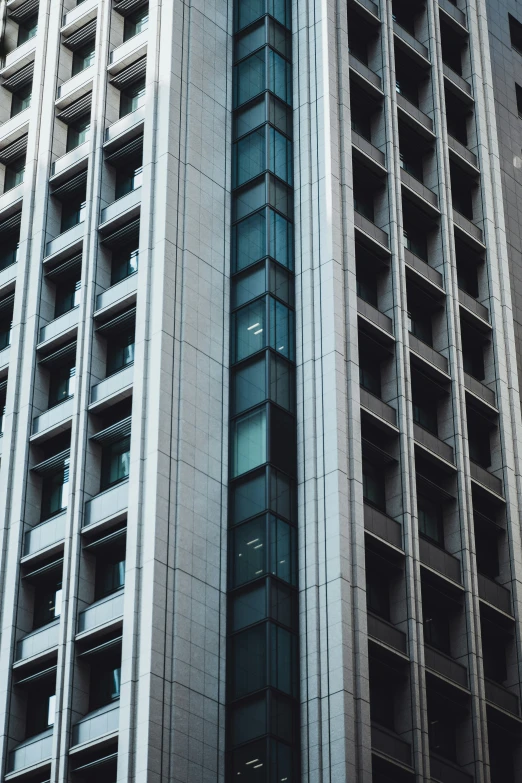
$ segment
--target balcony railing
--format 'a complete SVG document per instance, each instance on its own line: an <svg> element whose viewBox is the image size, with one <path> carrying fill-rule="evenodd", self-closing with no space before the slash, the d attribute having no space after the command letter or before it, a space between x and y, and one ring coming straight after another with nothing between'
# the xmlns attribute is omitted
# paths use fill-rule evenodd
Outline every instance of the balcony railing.
<svg viewBox="0 0 522 783"><path fill-rule="evenodd" d="M465 160L472 166L475 168L478 168L478 163L476 155L472 152L464 145L459 141L449 134L448 135L448 147Z"/></svg>
<svg viewBox="0 0 522 783"><path fill-rule="evenodd" d="M65 511L60 514L26 531L24 539L24 556L32 555L62 541L65 535L65 527L66 513Z"/></svg>
<svg viewBox="0 0 522 783"><path fill-rule="evenodd" d="M121 516L123 517L128 507L128 497L129 485L127 480L97 495L85 503L84 527Z"/></svg>
<svg viewBox="0 0 522 783"><path fill-rule="evenodd" d="M372 305L358 297L357 300L357 312L391 335L393 334L392 320L387 316Z"/></svg>
<svg viewBox="0 0 522 783"><path fill-rule="evenodd" d="M352 141L353 145L380 166L384 168L385 166L385 156L383 152L377 148L361 135L352 130Z"/></svg>
<svg viewBox="0 0 522 783"><path fill-rule="evenodd" d="M67 101L63 100L69 96L71 96L67 102L70 103L88 92L91 88L91 83L94 77L94 65L91 65L58 86L57 97L61 102L60 107Z"/></svg>
<svg viewBox="0 0 522 783"><path fill-rule="evenodd" d="M464 93L471 98L472 96L472 89L471 85L467 81L454 71L445 63L443 63L443 72L445 77L460 89Z"/></svg>
<svg viewBox="0 0 522 783"><path fill-rule="evenodd" d="M133 133L136 135L137 129L144 122L145 116L145 106L142 106L121 118L106 128L105 135L105 142L111 142L120 137L124 138L127 134L129 135Z"/></svg>
<svg viewBox="0 0 522 783"><path fill-rule="evenodd" d="M98 0L83 0L83 2L79 3L63 16L63 26L66 27L76 23L82 26L85 21L83 17L92 16L98 5Z"/></svg>
<svg viewBox="0 0 522 783"><path fill-rule="evenodd" d="M426 667L465 688L469 687L468 686L467 668L443 653L425 644L424 653L425 651L425 663Z"/></svg>
<svg viewBox="0 0 522 783"><path fill-rule="evenodd" d="M72 745L74 746L100 739L106 735L111 734L118 731L119 723L119 703L115 703L104 707L89 714L84 718L73 726L72 733Z"/></svg>
<svg viewBox="0 0 522 783"><path fill-rule="evenodd" d="M14 73L23 67L27 63L34 59L34 53L36 49L37 36L34 36L18 46L7 54L0 63L1 69L9 69L9 73Z"/></svg>
<svg viewBox="0 0 522 783"><path fill-rule="evenodd" d="M382 92L382 79L350 52L350 68L352 69L378 90Z"/></svg>
<svg viewBox="0 0 522 783"><path fill-rule="evenodd" d="M406 765L411 766L411 745L400 738L400 736L382 727L372 723L371 730L371 735L372 749L378 752L395 759Z"/></svg>
<svg viewBox="0 0 522 783"><path fill-rule="evenodd" d="M0 219L2 220L9 215L17 211L20 202L23 198L24 192L24 181L0 195Z"/></svg>
<svg viewBox="0 0 522 783"><path fill-rule="evenodd" d="M121 216L125 215L125 217L130 216L135 214L141 202L141 187L138 187L113 202L103 209L101 213L101 221L102 225L109 223Z"/></svg>
<svg viewBox="0 0 522 783"><path fill-rule="evenodd" d="M424 359L432 364L446 374L448 374L449 367L447 358L411 333L410 332L409 339L410 349Z"/></svg>
<svg viewBox="0 0 522 783"><path fill-rule="evenodd" d="M148 30L144 30L140 33L133 36L122 44L114 49L110 53L110 65L113 66L117 63L121 63L120 68L135 61L145 50L147 46L148 36ZM111 68L111 73L115 72Z"/></svg>
<svg viewBox="0 0 522 783"><path fill-rule="evenodd" d="M485 695L487 701L514 715L519 715L519 701L517 696L502 686L490 680L485 679Z"/></svg>
<svg viewBox="0 0 522 783"><path fill-rule="evenodd" d="M433 121L417 107L402 95L397 92L397 102L399 107L431 133L433 133Z"/></svg>
<svg viewBox="0 0 522 783"><path fill-rule="evenodd" d="M363 232L373 240L383 246L384 248L388 249L389 245L389 241L388 234L381 229L368 219L358 212L354 210L354 224L356 228Z"/></svg>
<svg viewBox="0 0 522 783"><path fill-rule="evenodd" d="M415 442L425 447L442 459L453 464L454 464L454 457L453 448L441 440L433 434L416 423L414 423L414 438Z"/></svg>
<svg viewBox="0 0 522 783"><path fill-rule="evenodd" d="M455 765L439 757L434 756L430 756L430 770L432 783L473 783L473 776L464 771Z"/></svg>
<svg viewBox="0 0 522 783"><path fill-rule="evenodd" d="M130 366L110 376L91 388L91 404L99 402L107 398L111 398L128 389L133 385L134 365Z"/></svg>
<svg viewBox="0 0 522 783"><path fill-rule="evenodd" d="M55 160L52 165L52 176L54 177L65 172L71 177L75 169L81 169L81 166L76 165L85 160L88 155L90 143L86 141Z"/></svg>
<svg viewBox="0 0 522 783"><path fill-rule="evenodd" d="M483 231L471 221L455 209L453 209L453 223L478 242L483 245Z"/></svg>
<svg viewBox="0 0 522 783"><path fill-rule="evenodd" d="M378 640L404 654L407 652L407 641L406 634L388 622L374 615L369 612L367 616L368 635L373 638Z"/></svg>
<svg viewBox="0 0 522 783"><path fill-rule="evenodd" d="M364 525L365 529L396 547L402 549L402 529L400 523L385 514L367 503L364 503Z"/></svg>
<svg viewBox="0 0 522 783"><path fill-rule="evenodd" d="M74 407L74 397L70 398L51 408L33 419L32 436L40 434L48 430L56 428L61 424L67 423L72 418Z"/></svg>
<svg viewBox="0 0 522 783"><path fill-rule="evenodd" d="M439 288L443 289L443 278L440 272L439 272L423 260L406 248L404 248L404 256L406 265L413 269Z"/></svg>
<svg viewBox="0 0 522 783"><path fill-rule="evenodd" d="M52 754L53 734L53 729L49 730L31 738L22 743L10 752L8 768L10 772L16 772L36 765L51 759Z"/></svg>
<svg viewBox="0 0 522 783"><path fill-rule="evenodd" d="M46 257L53 256L61 251L65 251L72 246L78 243L83 239L84 231L84 220L66 231L60 234L46 244Z"/></svg>
<svg viewBox="0 0 522 783"><path fill-rule="evenodd" d="M114 285L110 287L98 295L96 301L96 310L98 311L104 309L137 292L137 282L138 280L137 273L130 275Z"/></svg>
<svg viewBox="0 0 522 783"><path fill-rule="evenodd" d="M502 480L494 475L484 468L472 460L470 460L470 472L471 478L487 488L499 496L503 496L503 489Z"/></svg>
<svg viewBox="0 0 522 783"><path fill-rule="evenodd" d="M60 621L56 620L50 624L43 627L29 634L18 641L16 649L16 661L20 661L40 654L46 651L54 648L58 645Z"/></svg>
<svg viewBox="0 0 522 783"><path fill-rule="evenodd" d="M479 597L483 600L507 614L512 615L511 598L510 590L499 584L483 574L478 572L478 587Z"/></svg>
<svg viewBox="0 0 522 783"><path fill-rule="evenodd" d="M449 0L439 0L439 6L449 15L463 27L467 27L466 18L465 13Z"/></svg>
<svg viewBox="0 0 522 783"><path fill-rule="evenodd" d="M122 589L121 591L102 599L93 604L79 614L78 627L78 633L88 631L111 622L123 616L124 592Z"/></svg>
<svg viewBox="0 0 522 783"><path fill-rule="evenodd" d="M481 319L489 323L489 312L488 308L467 293L463 290L459 288L458 292L459 298L459 303Z"/></svg>
<svg viewBox="0 0 522 783"><path fill-rule="evenodd" d="M425 59L429 61L429 52L426 46L420 42L400 25L395 21L393 24L393 29L396 36L406 43L411 48Z"/></svg>
<svg viewBox="0 0 522 783"><path fill-rule="evenodd" d="M10 358L10 346L7 347L0 351L0 371L8 367Z"/></svg>
<svg viewBox="0 0 522 783"><path fill-rule="evenodd" d="M421 563L429 567L455 582L460 583L461 579L460 561L452 555L426 539L421 537L419 540L419 551Z"/></svg>
<svg viewBox="0 0 522 783"><path fill-rule="evenodd" d="M361 387L360 390L360 397L361 405L389 423L395 426L396 424L396 409L384 402L379 398L374 395L367 390Z"/></svg>
<svg viewBox="0 0 522 783"><path fill-rule="evenodd" d="M467 373L464 373L464 384L465 388L491 406L496 408L496 397L495 392L475 378Z"/></svg>
<svg viewBox="0 0 522 783"><path fill-rule="evenodd" d="M79 307L77 306L40 328L39 342L42 343L56 338L60 335L65 334L76 327L78 325L79 315Z"/></svg>
<svg viewBox="0 0 522 783"><path fill-rule="evenodd" d="M438 198L436 194L404 169L401 169L401 182L428 204L436 210L438 210Z"/></svg>
<svg viewBox="0 0 522 783"><path fill-rule="evenodd" d="M377 5L370 0L355 0L356 4L361 6L370 12L375 17L379 18L379 10Z"/></svg>

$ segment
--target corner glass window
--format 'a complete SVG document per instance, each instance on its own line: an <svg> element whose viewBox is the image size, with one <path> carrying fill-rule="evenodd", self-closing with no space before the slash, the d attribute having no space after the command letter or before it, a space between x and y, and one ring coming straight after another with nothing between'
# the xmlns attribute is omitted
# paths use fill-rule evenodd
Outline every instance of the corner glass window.
<svg viewBox="0 0 522 783"><path fill-rule="evenodd" d="M73 52L72 77L93 65L95 57L95 40L93 39L84 46Z"/></svg>
<svg viewBox="0 0 522 783"><path fill-rule="evenodd" d="M234 361L238 361L268 346L272 348L286 358L293 360L294 356L293 333L294 313L284 305L271 297L268 297L269 311L269 334L267 334L267 298L264 297L237 311L234 316L235 339L234 352Z"/></svg>
<svg viewBox="0 0 522 783"><path fill-rule="evenodd" d="M270 48L266 47L264 49L250 56L235 66L236 72L233 80L234 86L234 107L239 106L255 97L265 90L269 90L287 104L291 104L291 66L286 60Z"/></svg>
<svg viewBox="0 0 522 783"><path fill-rule="evenodd" d="M32 95L32 83L29 83L13 93L11 104L11 117L13 117L30 107Z"/></svg>
<svg viewBox="0 0 522 783"><path fill-rule="evenodd" d="M130 465L130 436L127 436L117 442L106 445L103 449L102 458L102 471L101 488L103 490L115 485L128 478Z"/></svg>
<svg viewBox="0 0 522 783"><path fill-rule="evenodd" d="M268 255L288 269L293 269L293 236L292 225L282 216L270 209L264 209L246 218L236 225L233 230L233 255L234 271L237 272L264 258Z"/></svg>
<svg viewBox="0 0 522 783"><path fill-rule="evenodd" d="M244 783L266 783L266 780L293 783L295 779L292 763L292 751L291 746L272 740L260 740L242 746L232 753L232 772L234 781L239 775Z"/></svg>
<svg viewBox="0 0 522 783"><path fill-rule="evenodd" d="M120 100L120 118L121 118L136 110L145 104L146 90L145 77L135 82L127 88L121 91Z"/></svg>
<svg viewBox="0 0 522 783"><path fill-rule="evenodd" d="M290 584L295 584L296 578L296 540L294 528L286 522L272 515L267 516L263 515L234 529L232 533L233 557L233 582L234 588L268 573L278 577Z"/></svg>
<svg viewBox="0 0 522 783"><path fill-rule="evenodd" d="M20 184L24 181L25 165L25 154L24 157L19 158L5 166L4 192L7 192Z"/></svg>
<svg viewBox="0 0 522 783"><path fill-rule="evenodd" d="M68 312L79 305L81 297L81 280L71 279L61 281L56 285L55 308L54 318L56 318Z"/></svg>
<svg viewBox="0 0 522 783"><path fill-rule="evenodd" d="M146 4L125 18L124 23L124 35L123 40L126 41L142 32L148 28L149 15L148 4Z"/></svg>
<svg viewBox="0 0 522 783"><path fill-rule="evenodd" d="M75 366L65 366L53 369L50 379L49 394L49 408L59 404L73 396L75 391Z"/></svg>
<svg viewBox="0 0 522 783"><path fill-rule="evenodd" d="M67 508L68 500L69 465L49 476L44 477L42 484L41 521L43 521L63 512Z"/></svg>
<svg viewBox="0 0 522 783"><path fill-rule="evenodd" d="M134 359L135 338L134 331L115 336L107 343L107 366L106 371L107 377L117 372L133 363Z"/></svg>
<svg viewBox="0 0 522 783"><path fill-rule="evenodd" d="M19 24L19 27L17 45L19 46L36 36L38 27L38 13L37 13L29 17Z"/></svg>
<svg viewBox="0 0 522 783"><path fill-rule="evenodd" d="M138 271L138 263L139 251L137 247L130 246L121 250L115 250L112 255L111 274L111 286L112 286Z"/></svg>
<svg viewBox="0 0 522 783"><path fill-rule="evenodd" d="M235 420L232 425L232 476L238 476L265 463L267 458L267 417L266 408L262 408Z"/></svg>
<svg viewBox="0 0 522 783"><path fill-rule="evenodd" d="M70 201L65 201L62 203L61 226L61 233L66 231L81 223L85 220L87 205L85 200L82 199L85 197L71 197Z"/></svg>
<svg viewBox="0 0 522 783"><path fill-rule="evenodd" d="M86 115L68 127L67 138L67 152L68 152L84 143L90 139L90 131L91 127L90 120L90 115Z"/></svg>

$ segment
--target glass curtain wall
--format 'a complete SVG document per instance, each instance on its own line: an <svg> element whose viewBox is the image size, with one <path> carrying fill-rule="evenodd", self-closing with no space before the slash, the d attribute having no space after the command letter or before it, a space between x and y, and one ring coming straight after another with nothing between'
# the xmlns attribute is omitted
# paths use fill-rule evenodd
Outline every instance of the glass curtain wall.
<svg viewBox="0 0 522 783"><path fill-rule="evenodd" d="M288 0L236 0L233 79L232 275L230 439L229 572L228 614L227 779L273 783L299 781L299 702L296 493L295 344L293 237L293 180L291 68L291 8Z"/></svg>

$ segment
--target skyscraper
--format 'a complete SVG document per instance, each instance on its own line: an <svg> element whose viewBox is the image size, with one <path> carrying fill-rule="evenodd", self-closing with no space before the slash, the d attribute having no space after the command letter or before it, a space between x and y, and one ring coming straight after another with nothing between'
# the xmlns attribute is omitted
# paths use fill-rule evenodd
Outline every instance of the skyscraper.
<svg viewBox="0 0 522 783"><path fill-rule="evenodd" d="M1 0L0 105L0 780L32 783L135 782L216 783L518 783L522 778L521 639L522 369L522 14L515 0L378 0L311 2L283 0L150 0Z"/></svg>

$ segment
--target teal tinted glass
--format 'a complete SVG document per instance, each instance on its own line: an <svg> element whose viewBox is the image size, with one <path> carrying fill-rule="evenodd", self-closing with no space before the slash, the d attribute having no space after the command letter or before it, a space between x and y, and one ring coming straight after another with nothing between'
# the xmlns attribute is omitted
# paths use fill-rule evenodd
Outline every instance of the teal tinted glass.
<svg viewBox="0 0 522 783"><path fill-rule="evenodd" d="M262 516L235 528L232 534L233 544L232 580L234 588L243 584L267 572L266 517Z"/></svg>
<svg viewBox="0 0 522 783"><path fill-rule="evenodd" d="M247 590L235 595L232 600L231 621L232 630L235 631L264 619L267 613L266 586L265 581Z"/></svg>
<svg viewBox="0 0 522 783"><path fill-rule="evenodd" d="M294 360L293 338L294 330L294 321L293 312L284 305L270 297L270 347L280 353L287 358Z"/></svg>
<svg viewBox="0 0 522 783"><path fill-rule="evenodd" d="M294 400L294 392L295 378L293 368L285 361L271 354L270 357L270 399L287 410L293 412L295 407Z"/></svg>
<svg viewBox="0 0 522 783"><path fill-rule="evenodd" d="M268 89L287 104L291 104L291 64L271 49L268 49Z"/></svg>
<svg viewBox="0 0 522 783"><path fill-rule="evenodd" d="M266 362L265 357L263 357L255 362L251 362L236 369L233 375L233 413L236 414L248 409L262 402L266 399Z"/></svg>
<svg viewBox="0 0 522 783"><path fill-rule="evenodd" d="M270 209L269 242L269 255L288 269L293 269L293 227L285 218L271 210Z"/></svg>
<svg viewBox="0 0 522 783"><path fill-rule="evenodd" d="M266 318L266 299L262 298L239 310L234 316L235 337L234 354L234 361L239 361L260 350L266 346L267 339Z"/></svg>
<svg viewBox="0 0 522 783"><path fill-rule="evenodd" d="M289 184L292 182L292 144L286 137L273 128L268 127L269 139L269 169L275 174Z"/></svg>
<svg viewBox="0 0 522 783"><path fill-rule="evenodd" d="M270 516L270 530L269 534L270 538L269 569L272 574L277 576L290 584L295 584L296 580L295 530L288 523L273 516Z"/></svg>
<svg viewBox="0 0 522 783"><path fill-rule="evenodd" d="M267 212L264 210L252 215L247 218L234 227L233 232L233 267L236 272L241 270L249 266L255 262L265 257L267 253L267 246L266 237L267 231L266 222Z"/></svg>
<svg viewBox="0 0 522 783"><path fill-rule="evenodd" d="M266 267L264 262L249 269L242 274L235 277L232 286L232 308L234 309L248 302L266 292Z"/></svg>
<svg viewBox="0 0 522 783"><path fill-rule="evenodd" d="M267 420L266 407L254 411L234 421L232 427L232 475L237 476L247 472L265 463L267 454Z"/></svg>
<svg viewBox="0 0 522 783"><path fill-rule="evenodd" d="M247 101L253 98L261 92L266 89L266 68L265 64L266 48L247 58L234 67L235 72L234 85L234 105L238 106Z"/></svg>
<svg viewBox="0 0 522 783"><path fill-rule="evenodd" d="M266 151L266 133L264 127L257 130L235 143L234 148L234 166L233 187L237 187L262 173L267 168Z"/></svg>

